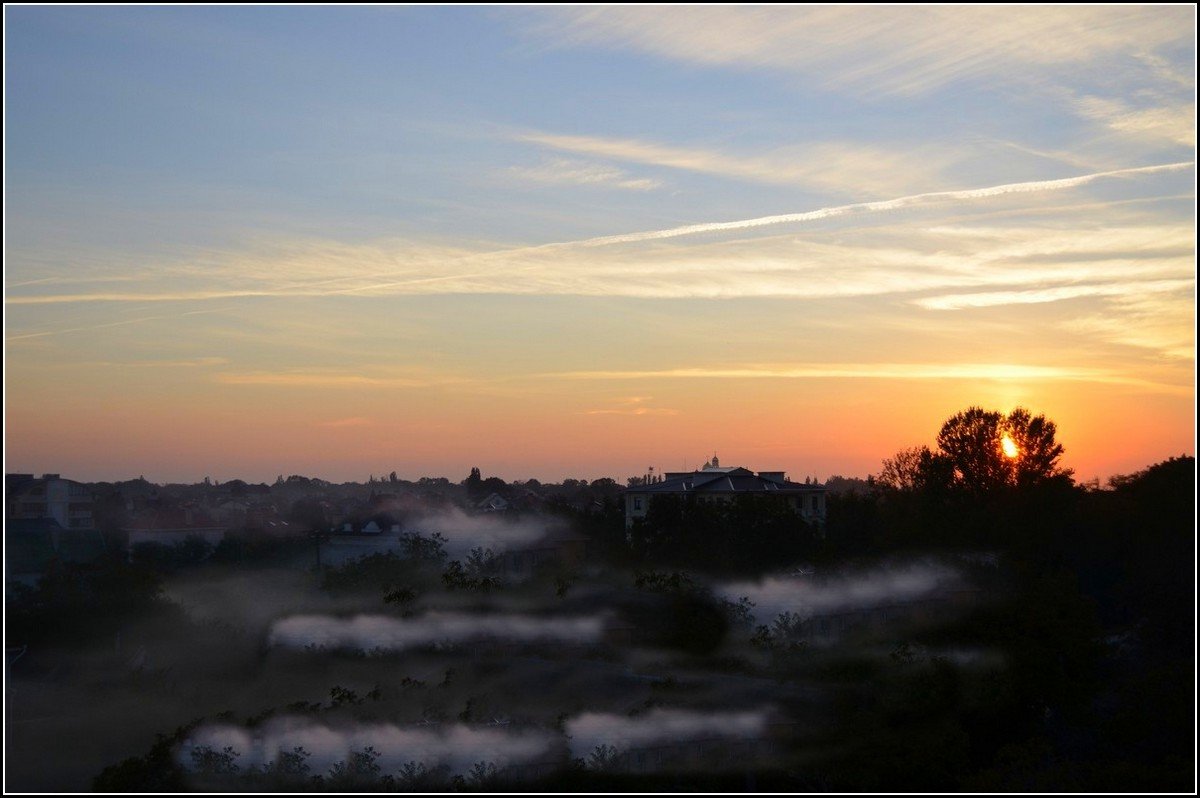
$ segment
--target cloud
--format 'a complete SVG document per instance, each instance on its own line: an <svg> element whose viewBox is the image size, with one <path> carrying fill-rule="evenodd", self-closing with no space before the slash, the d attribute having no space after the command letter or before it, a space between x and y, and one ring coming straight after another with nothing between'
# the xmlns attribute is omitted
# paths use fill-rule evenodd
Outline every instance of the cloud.
<svg viewBox="0 0 1200 798"><path fill-rule="evenodd" d="M1114 132L1141 141L1171 143L1194 148L1196 143L1195 103L1183 102L1147 107L1136 107L1122 100L1092 96L1085 96L1076 101L1076 109L1081 116L1101 124Z"/></svg>
<svg viewBox="0 0 1200 798"><path fill-rule="evenodd" d="M639 191L650 191L662 187L662 181L656 179L632 177L628 172L612 166L589 162L563 159L551 159L533 167L511 167L507 172L521 179L533 182L549 184L588 185Z"/></svg>
<svg viewBox="0 0 1200 798"><path fill-rule="evenodd" d="M300 649L376 651L394 652L430 646L454 645L483 640L495 640L522 643L547 642L582 644L600 642L604 620L598 617L555 618L510 614L482 615L430 612L422 616L403 619L385 616L360 615L349 618L320 615L299 615L281 619L272 624L268 637L268 645Z"/></svg>
<svg viewBox="0 0 1200 798"><path fill-rule="evenodd" d="M372 426L377 422L371 419L363 417L350 417L328 421L319 422L318 426L333 428L342 428Z"/></svg>
<svg viewBox="0 0 1200 798"><path fill-rule="evenodd" d="M572 380L615 380L704 379L708 380L809 379L961 380L1023 383L1033 381L1090 383L1131 386L1150 392L1177 395L1192 395L1192 385L1146 378L1122 371L1094 368L1006 363L931 363L919 364L889 363L847 363L843 364L780 364L750 365L733 368L694 367L653 370L607 370L562 372L542 376ZM1188 350L1177 344L1180 334L1177 327L1173 326L1171 357ZM1143 343L1161 339L1146 335ZM1100 332L1103 328L1098 323L1091 331Z"/></svg>
<svg viewBox="0 0 1200 798"><path fill-rule="evenodd" d="M675 409L649 407L645 403L653 399L653 397L641 396L634 396L612 400L620 407L594 409L583 411L585 415L671 416L678 415L679 411Z"/></svg>
<svg viewBox="0 0 1200 798"><path fill-rule="evenodd" d="M847 90L866 97L922 95L964 81L989 84L1042 78L1060 79L1063 73L1123 57L1143 57L1171 45L1188 45L1195 25L1194 11L1183 7L1074 6L1002 7L968 6L923 6L693 7L624 6L618 7L560 7L521 15L530 34L559 47L612 47L632 50L700 66L771 71L828 89Z"/></svg>
<svg viewBox="0 0 1200 798"><path fill-rule="evenodd" d="M230 362L228 358L211 356L194 358L166 360L116 361L107 361L96 363L96 365L111 367L149 368L202 368L226 365Z"/></svg>
<svg viewBox="0 0 1200 798"><path fill-rule="evenodd" d="M903 153L863 144L815 142L752 156L740 156L697 147L686 147L626 139L560 135L542 132L533 132L518 136L519 140L555 149L609 159L764 183L830 191L840 194L856 193L885 194L936 180L939 163L944 166L948 160L944 150Z"/></svg>
<svg viewBox="0 0 1200 798"><path fill-rule="evenodd" d="M798 213L784 214L727 222L716 222L688 225L647 232L592 238L577 243L586 246L602 246L623 243L632 243L708 233L748 229L770 225L817 221L856 213L875 213L949 201L965 201L990 198L1013 194L1045 192L1079 187L1101 179L1176 171L1194 167L1195 163L1190 161L1176 163L1114 170L1058 179L1005 184L982 188L948 191L930 192L880 201L847 204Z"/></svg>
<svg viewBox="0 0 1200 798"><path fill-rule="evenodd" d="M384 296L476 293L669 297L796 296L850 296L1013 282L1012 276L978 268L984 256L944 258L945 231L902 229L903 239L847 241L836 235L712 242L712 247L683 250L649 246L630 251L630 245L655 244L675 239L755 231L782 225L816 225L834 220L921 211L1003 197L1024 197L1082 187L1101 180L1121 180L1182 172L1195 166L1192 161L1098 172L1066 178L901 196L893 199L829 206L809 211L721 222L712 222L509 249L474 251L401 241L356 245L333 242L294 242L281 247L237 253L212 261L146 269L146 283L205 278L220 285L189 292L170 290L120 294L9 295L8 306L60 303L206 300L216 297ZM1080 234L1051 230L1022 231L1028 255L1037 255L1041 237L1048 246L1062 248L1061 239ZM1083 216L1087 237L1139 234L1141 227L1105 232L1112 224L1096 225ZM306 376L229 375L228 382L317 380ZM993 251L1014 255L997 230L992 241L978 235ZM941 275L913 265L939 264ZM358 383L367 384L375 378L360 377ZM1168 230L1191 231L1182 224Z"/></svg>
<svg viewBox="0 0 1200 798"><path fill-rule="evenodd" d="M1119 297L1134 293L1161 293L1193 288L1195 284L1194 280L1160 280L1131 283L1113 283L1097 285L1071 285L1015 291L954 294L920 298L912 301L922 307L935 310L955 310L1017 304L1037 304L1086 297Z"/></svg>
<svg viewBox="0 0 1200 798"><path fill-rule="evenodd" d="M53 336L77 332L83 332L155 321L174 319L183 316L218 313L223 312L219 310L197 310L166 316L160 315L146 316L99 324L39 331L8 336L4 339L9 342ZM6 297L6 303L10 303L10 299Z"/></svg>
<svg viewBox="0 0 1200 798"><path fill-rule="evenodd" d="M1046 380L1123 383L1130 381L1125 375L1103 369L994 363L988 364L948 363L915 364L889 363L871 364L867 363L783 364L726 368L681 368L658 370L618 371L581 371L557 373L552 376L567 379L603 380L654 379L893 379L919 380L974 379L1007 381Z"/></svg>
<svg viewBox="0 0 1200 798"><path fill-rule="evenodd" d="M1111 298L1108 312L1101 314L1089 314L1064 321L1059 325L1065 330L1120 345L1149 350L1161 357L1194 364L1196 358L1195 335L1195 281L1187 289L1168 293L1142 293L1134 290L1123 296Z"/></svg>
<svg viewBox="0 0 1200 798"><path fill-rule="evenodd" d="M662 408L636 407L625 409L595 409L584 411L585 415L618 415L641 416L651 415L656 416L669 416L678 415L679 411L674 409Z"/></svg>
<svg viewBox="0 0 1200 798"><path fill-rule="evenodd" d="M422 388L466 382L468 380L450 377L427 378L389 376L375 376L347 373L261 372L239 373L225 372L214 376L215 381L230 385L252 385L290 387L365 388L391 388L395 387Z"/></svg>
<svg viewBox="0 0 1200 798"><path fill-rule="evenodd" d="M1184 291L1195 278L1194 223L1189 215L1173 219L1171 208L1191 201L1161 189L1187 176L1195 164L1186 162L1095 172L1064 178L905 196L725 222L712 222L530 246L480 250L403 240L356 244L327 241L294 241L169 265L150 264L130 270L144 275L144 290L135 298L202 299L213 294L275 297L377 297L470 294L652 298L783 298L808 303L895 296L918 313L953 309L964 314L987 306L1065 303L1058 315L1081 313L1064 301L1086 297L1106 311L1075 323L1059 318L1048 324L1123 346L1136 339L1139 349L1156 340L1171 360L1190 349L1192 316L1177 311L1156 320L1123 299L1122 293ZM760 376L949 378L1062 379L1119 382L1127 378L1114 372L1080 374L1077 370L1015 374L990 364L941 365L845 364L839 372L813 364L755 367L734 373L691 362L698 369L671 371L674 376ZM370 369L218 370L210 378L224 385L364 389L424 388L481 383L463 376ZM1121 201L1052 207L1042 200L1051 194L1074 191L1104 181L1150 194L1160 207L1150 213ZM28 302L72 304L88 296L8 296L10 319L23 311L44 325L45 311L23 310ZM53 330L18 331L9 341L174 317L168 314ZM667 416L671 408L601 405L582 409L594 415ZM198 287L194 294L180 294L175 283L181 278ZM1154 335L1134 335L1135 327L1154 326ZM312 347L328 337L314 334Z"/></svg>

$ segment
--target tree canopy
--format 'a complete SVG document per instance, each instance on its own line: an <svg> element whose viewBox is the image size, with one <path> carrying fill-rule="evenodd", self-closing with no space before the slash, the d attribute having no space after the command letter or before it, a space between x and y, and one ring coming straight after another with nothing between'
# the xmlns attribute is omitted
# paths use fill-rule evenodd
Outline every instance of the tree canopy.
<svg viewBox="0 0 1200 798"><path fill-rule="evenodd" d="M937 451L922 446L904 450L885 462L879 480L884 486L899 490L917 489L932 484L943 484L976 495L986 494L1005 487L1027 487L1070 477L1072 471L1059 464L1065 448L1056 440L1057 429L1055 423L1020 406L1007 414L974 406L949 418L942 426L936 438Z"/></svg>

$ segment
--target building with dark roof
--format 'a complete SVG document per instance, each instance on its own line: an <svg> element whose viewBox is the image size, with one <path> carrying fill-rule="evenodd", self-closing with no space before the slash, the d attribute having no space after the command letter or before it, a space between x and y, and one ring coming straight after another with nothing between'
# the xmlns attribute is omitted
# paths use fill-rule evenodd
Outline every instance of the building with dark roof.
<svg viewBox="0 0 1200 798"><path fill-rule="evenodd" d="M741 495L750 495L775 497L791 509L805 521L818 527L824 526L826 514L826 487L818 482L797 483L789 481L783 471L764 471L756 473L742 467L721 467L716 456L699 470L688 472L666 472L660 481L628 487L624 492L626 529L632 527L635 520L645 517L655 497L666 495L689 497L698 501L731 501Z"/></svg>

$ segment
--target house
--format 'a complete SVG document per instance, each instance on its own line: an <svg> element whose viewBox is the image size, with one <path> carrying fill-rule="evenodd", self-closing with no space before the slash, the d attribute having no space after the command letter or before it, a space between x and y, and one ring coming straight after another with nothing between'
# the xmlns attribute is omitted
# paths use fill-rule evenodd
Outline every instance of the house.
<svg viewBox="0 0 1200 798"><path fill-rule="evenodd" d="M94 501L92 491L88 486L78 482L61 478L59 474L45 474L39 479L30 474L5 474L5 520L33 520L45 518L54 519L62 529L94 529L93 507Z"/></svg>
<svg viewBox="0 0 1200 798"><path fill-rule="evenodd" d="M805 521L822 528L826 517L826 487L816 482L797 483L789 481L783 471L764 471L755 473L743 467L721 467L715 454L711 462L706 462L700 470L689 472L668 472L657 482L629 487L624 492L626 529L631 528L636 520L645 517L655 497L667 495L691 498L698 501L731 501L742 495L773 497L784 503Z"/></svg>
<svg viewBox="0 0 1200 798"><path fill-rule="evenodd" d="M539 540L523 545L518 545L507 548L498 555L496 565L498 572L506 577L522 579L531 576L538 568L549 565L568 570L576 568L587 559L588 537L573 532L568 528L556 528L550 530Z"/></svg>
<svg viewBox="0 0 1200 798"><path fill-rule="evenodd" d="M477 508L483 512L503 512L508 510L510 506L509 502L497 493L493 492L486 498L477 504Z"/></svg>
<svg viewBox="0 0 1200 798"><path fill-rule="evenodd" d="M191 501L166 506L160 501L158 507L145 509L131 513L123 529L127 536L127 543L132 559L134 547L144 544L154 544L170 547L181 545L190 538L199 538L212 547L219 545L224 538L228 527L217 520L204 508Z"/></svg>

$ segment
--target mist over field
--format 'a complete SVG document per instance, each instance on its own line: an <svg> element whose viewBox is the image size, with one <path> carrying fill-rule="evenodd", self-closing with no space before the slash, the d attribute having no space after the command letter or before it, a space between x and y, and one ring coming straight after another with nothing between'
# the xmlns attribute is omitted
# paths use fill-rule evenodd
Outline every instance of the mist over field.
<svg viewBox="0 0 1200 798"><path fill-rule="evenodd" d="M455 775L464 775L478 762L493 763L499 768L546 758L558 741L554 735L543 731L478 728L457 724L438 729L398 727L394 725L365 723L336 727L315 723L306 718L274 718L253 732L234 726L211 725L197 729L179 748L179 760L185 768L196 769L197 751L204 749L219 751L231 748L237 752L236 763L241 768L263 767L278 760L280 755L301 748L311 755L307 762L315 774L326 772L340 762L348 761L352 753L371 748L381 753L375 763L385 772L398 772L405 764L422 763L431 770L444 765Z"/></svg>
<svg viewBox="0 0 1200 798"><path fill-rule="evenodd" d="M366 652L389 652L424 646L444 646L480 640L523 642L544 641L581 644L599 642L604 621L599 618L561 618L514 615L477 615L431 612L422 616L403 619L362 615L346 618L323 616L293 616L274 622L268 637L268 644L301 649L351 649Z"/></svg>
<svg viewBox="0 0 1200 798"><path fill-rule="evenodd" d="M926 598L940 589L963 584L961 575L951 566L931 560L914 562L885 564L870 570L851 570L822 574L814 570L764 578L760 581L727 583L718 586L719 594L732 602L747 596L755 605L752 613L757 623L768 623L782 613L789 612L806 619L817 615L873 608L905 603Z"/></svg>
<svg viewBox="0 0 1200 798"><path fill-rule="evenodd" d="M583 758L601 746L609 746L619 754L634 748L643 748L659 744L691 741L696 739L755 738L762 736L766 729L767 713L762 711L740 712L700 712L657 708L636 717L597 713L586 713L568 720L564 726L574 756Z"/></svg>
<svg viewBox="0 0 1200 798"><path fill-rule="evenodd" d="M479 515L470 515L459 508L450 508L444 511L420 516L412 521L413 528L426 535L439 534L446 538L446 550L451 559L461 559L466 557L472 549L481 548L499 554L512 548L519 548L539 542L550 532L563 526L561 520L535 515L517 520L499 517L495 514Z"/></svg>

